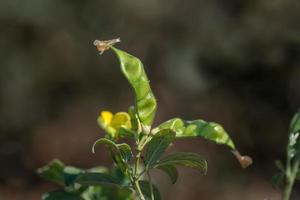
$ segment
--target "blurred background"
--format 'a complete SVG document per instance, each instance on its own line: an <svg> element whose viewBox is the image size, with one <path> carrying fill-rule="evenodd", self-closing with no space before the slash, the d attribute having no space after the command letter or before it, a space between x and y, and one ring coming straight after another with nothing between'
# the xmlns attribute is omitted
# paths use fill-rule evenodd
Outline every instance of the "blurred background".
<svg viewBox="0 0 300 200"><path fill-rule="evenodd" d="M122 42L116 46L140 58L144 63L155 94L158 100L159 108L156 124L175 116L190 119L200 118L221 123L232 137L241 153L251 155L255 162L249 169L243 170L227 148L200 139L178 141L172 150L197 152L208 160L209 168L207 176L201 176L198 172L181 168L179 180L175 185L171 185L168 177L155 172L157 182L165 199L214 200L262 199L276 200L280 198L280 193L271 187L270 177L277 171L273 160L285 158L285 149L289 122L293 114L300 106L300 0L249 0L245 1L231 0L191 0L187 1L171 0L106 0L33 0L29 1L13 0L0 1L0 185L0 200L38 200L43 192L51 190L55 187L36 176L36 169L47 163L53 158L58 158L67 164L86 168L96 165L112 166L111 158L105 151L101 154L91 155L91 144L104 134L95 122L100 110L126 111L133 100L133 95L125 79L120 72L117 59L111 51L99 56L92 44L95 39L103 40L121 37ZM299 183L295 188L294 200L300 197Z"/></svg>

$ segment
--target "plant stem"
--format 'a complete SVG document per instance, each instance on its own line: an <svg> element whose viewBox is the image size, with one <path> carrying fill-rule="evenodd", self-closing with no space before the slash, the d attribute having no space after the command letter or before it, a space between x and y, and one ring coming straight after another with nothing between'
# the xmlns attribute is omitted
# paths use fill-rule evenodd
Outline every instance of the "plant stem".
<svg viewBox="0 0 300 200"><path fill-rule="evenodd" d="M145 200L145 198L141 190L138 180L135 180L134 182L136 190L137 190L140 200Z"/></svg>
<svg viewBox="0 0 300 200"><path fill-rule="evenodd" d="M133 176L134 184L135 189L136 189L139 196L140 200L145 200L145 198L142 192L139 184L139 180L142 175L145 171L143 171L140 175L138 171L141 158L141 153L146 144L150 141L149 140L150 135L148 135L144 137L139 141L138 142L137 147L137 151L134 168L134 172ZM153 191L152 185L150 181L151 189L150 187L151 193L151 200L154 200Z"/></svg>
<svg viewBox="0 0 300 200"><path fill-rule="evenodd" d="M295 180L296 179L299 168L300 163L298 159L297 160L294 164L292 170L289 164L286 172L287 182L284 189L283 194L282 200L289 200L291 196L292 192L292 190Z"/></svg>
<svg viewBox="0 0 300 200"><path fill-rule="evenodd" d="M149 183L150 187L149 185L150 188L151 200L154 200L154 196L153 187L151 179L151 174L150 176L149 170L147 170L147 174L149 181L150 185Z"/></svg>
<svg viewBox="0 0 300 200"><path fill-rule="evenodd" d="M136 157L134 169L134 178L133 176L134 181L134 185L138 193L140 200L145 200L145 198L141 190L139 183L139 177L137 176L138 174L138 169L141 157L141 152L142 151L138 150Z"/></svg>
<svg viewBox="0 0 300 200"><path fill-rule="evenodd" d="M135 179L138 173L138 170L139 164L141 157L141 151L138 151L137 155L136 156L135 164L134 168L135 166L134 171L134 173Z"/></svg>
<svg viewBox="0 0 300 200"><path fill-rule="evenodd" d="M291 195L292 190L294 182L295 181L288 181L283 192L283 196L282 200L289 200Z"/></svg>

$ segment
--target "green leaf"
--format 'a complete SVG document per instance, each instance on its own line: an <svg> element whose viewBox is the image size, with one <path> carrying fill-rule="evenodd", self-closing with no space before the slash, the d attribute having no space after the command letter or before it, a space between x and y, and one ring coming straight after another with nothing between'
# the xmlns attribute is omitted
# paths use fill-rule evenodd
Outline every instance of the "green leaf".
<svg viewBox="0 0 300 200"><path fill-rule="evenodd" d="M99 186L91 186L83 192L81 196L82 196L84 200L100 200L102 199L102 195L103 191L102 193L103 188Z"/></svg>
<svg viewBox="0 0 300 200"><path fill-rule="evenodd" d="M64 180L63 176L64 164L60 161L56 159L55 159L52 161L47 165L43 167L38 169L37 172L41 177L47 180L55 183L59 185L64 185Z"/></svg>
<svg viewBox="0 0 300 200"><path fill-rule="evenodd" d="M174 118L163 123L154 129L153 129L152 133L155 134L159 131L165 129L169 129L173 130L176 134L176 138L202 137L206 139L210 140L218 144L223 144L228 146L232 149L235 149L235 146L232 140L222 126L216 123L212 122L207 122L203 120L185 121L179 118Z"/></svg>
<svg viewBox="0 0 300 200"><path fill-rule="evenodd" d="M164 130L162 130L155 135L148 144L147 147L145 157L145 165L148 169L152 167L158 160L161 156L166 150L169 146L174 140L175 138L175 134L173 131L166 129Z"/></svg>
<svg viewBox="0 0 300 200"><path fill-rule="evenodd" d="M130 180L128 176L119 168L121 167L115 166L111 169L110 175L111 175L121 181L123 185L128 185L130 182Z"/></svg>
<svg viewBox="0 0 300 200"><path fill-rule="evenodd" d="M299 156L299 149L298 151L299 145L299 132L291 132L289 136L289 140L287 149L288 159L290 160L294 158L298 153Z"/></svg>
<svg viewBox="0 0 300 200"><path fill-rule="evenodd" d="M89 172L79 175L75 181L75 182L80 184L84 186L94 186L101 185L105 184L114 185L120 186L122 183L121 181L114 177L108 174L102 173L94 173Z"/></svg>
<svg viewBox="0 0 300 200"><path fill-rule="evenodd" d="M282 172L284 173L285 171L285 167L281 160L276 160L275 163L276 167Z"/></svg>
<svg viewBox="0 0 300 200"><path fill-rule="evenodd" d="M178 178L178 172L176 167L172 165L160 165L162 166L158 166L158 170L159 169L163 171L170 177L172 184L175 184Z"/></svg>
<svg viewBox="0 0 300 200"><path fill-rule="evenodd" d="M81 174L84 172L80 169L72 166L68 166L64 168L63 172L64 182L66 186L68 186L74 183L75 179Z"/></svg>
<svg viewBox="0 0 300 200"><path fill-rule="evenodd" d="M147 181L139 181L139 184L142 192L146 199L147 200L151 200L151 196L150 183ZM153 184L152 183L153 190L154 200L161 200L160 192L159 191L157 187Z"/></svg>
<svg viewBox="0 0 300 200"><path fill-rule="evenodd" d="M79 194L76 194L63 191L54 191L52 192L48 192L42 195L42 200L82 200L82 199Z"/></svg>
<svg viewBox="0 0 300 200"><path fill-rule="evenodd" d="M116 54L120 62L121 69L126 78L129 82L133 89L135 94L135 102L138 116L142 124L149 128L152 125L155 115L157 108L157 103L155 98L150 87L149 81L145 72L142 62L137 58L125 52L114 47L110 47Z"/></svg>
<svg viewBox="0 0 300 200"><path fill-rule="evenodd" d="M274 175L273 174L272 180L271 180L272 182L272 186L275 188L279 188L282 184L283 186L285 175L284 173L278 173Z"/></svg>
<svg viewBox="0 0 300 200"><path fill-rule="evenodd" d="M300 131L300 109L293 117L291 122L290 124L289 133L295 133Z"/></svg>
<svg viewBox="0 0 300 200"><path fill-rule="evenodd" d="M120 154L122 158L122 160L123 158L125 162L129 162L131 159L133 155L131 149L131 148L128 144L124 143L122 144L117 144L118 149L119 149Z"/></svg>
<svg viewBox="0 0 300 200"><path fill-rule="evenodd" d="M135 138L135 132L127 128L121 127L120 127L118 131L118 133L119 137L123 138L126 137L131 138Z"/></svg>
<svg viewBox="0 0 300 200"><path fill-rule="evenodd" d="M197 169L199 169L202 174L206 174L207 172L207 162L197 154L193 153L183 152L176 152L176 153L169 155L160 160L154 167L158 167L172 165L177 165L189 167Z"/></svg>
<svg viewBox="0 0 300 200"><path fill-rule="evenodd" d="M102 195L104 198L100 200L134 200L136 199L132 197L135 195L132 195L132 193L133 191L127 188L112 187L107 185L108 186L103 186L103 195Z"/></svg>
<svg viewBox="0 0 300 200"><path fill-rule="evenodd" d="M93 167L89 169L86 170L86 172L90 172L101 173L109 173L109 171L106 167L100 166L96 166L94 167Z"/></svg>
<svg viewBox="0 0 300 200"><path fill-rule="evenodd" d="M294 158L295 156L300 157L300 153L299 155L300 149L299 135L300 133L300 111L298 111L293 117L290 124L289 131L289 140L287 148L288 159L290 160Z"/></svg>
<svg viewBox="0 0 300 200"><path fill-rule="evenodd" d="M95 149L96 145L100 144L104 144L110 151L114 160L115 161L117 165L119 165L123 166L123 170L128 160L129 162L132 157L132 153L131 148L128 144L125 143L119 144L114 143L113 141L106 138L101 138L94 143L92 148L92 152L95 153Z"/></svg>

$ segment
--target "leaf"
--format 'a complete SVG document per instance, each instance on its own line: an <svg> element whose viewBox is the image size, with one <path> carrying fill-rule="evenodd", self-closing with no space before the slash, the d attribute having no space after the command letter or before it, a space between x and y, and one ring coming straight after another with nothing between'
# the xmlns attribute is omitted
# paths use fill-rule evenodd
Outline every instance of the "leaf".
<svg viewBox="0 0 300 200"><path fill-rule="evenodd" d="M273 176L271 182L272 180L272 186L275 188L279 188L284 182L285 174L283 173L278 173L274 175Z"/></svg>
<svg viewBox="0 0 300 200"><path fill-rule="evenodd" d="M108 173L109 171L106 167L100 166L95 166L97 167L93 167L91 168L86 170L86 172L93 172L100 173L98 172L103 173Z"/></svg>
<svg viewBox="0 0 300 200"><path fill-rule="evenodd" d="M108 186L89 186L88 189L83 192L82 196L84 200L135 200L131 197L132 191L130 190L125 188L121 188Z"/></svg>
<svg viewBox="0 0 300 200"><path fill-rule="evenodd" d="M91 186L89 187L83 192L81 196L82 196L84 200L99 200L103 197L102 196L103 191L102 193L103 188L99 186Z"/></svg>
<svg viewBox="0 0 300 200"><path fill-rule="evenodd" d="M299 136L299 132L294 132L296 133L291 132L293 133L290 133L289 137L288 148L287 150L288 154L288 159L290 159L290 160L294 158L298 153L298 151L297 146L299 145L297 141L298 141Z"/></svg>
<svg viewBox="0 0 300 200"><path fill-rule="evenodd" d="M285 172L285 167L281 160L276 160L275 163L276 167L282 172Z"/></svg>
<svg viewBox="0 0 300 200"><path fill-rule="evenodd" d="M135 102L138 116L142 124L149 128L152 125L155 115L157 108L157 103L155 98L150 87L149 81L145 72L143 65L139 59L125 52L114 47L110 47L116 54L120 62L121 69L126 78L129 82L133 89L135 94Z"/></svg>
<svg viewBox="0 0 300 200"><path fill-rule="evenodd" d="M115 144L112 140L105 138L101 138L97 140L96 140L93 145L92 148L92 152L95 153L95 147L99 144L103 144L110 150L114 153L118 153L119 151L118 146L117 148L116 142Z"/></svg>
<svg viewBox="0 0 300 200"><path fill-rule="evenodd" d="M147 200L151 200L151 198L150 183L147 181L139 181L139 184L142 192L146 199ZM161 200L160 192L159 191L157 187L153 184L152 183L153 190L154 200Z"/></svg>
<svg viewBox="0 0 300 200"><path fill-rule="evenodd" d="M202 174L206 174L207 172L207 162L197 154L193 153L183 152L176 152L176 153L169 155L162 159L154 166L155 168L158 167L172 165L177 165L189 167L197 169L199 169Z"/></svg>
<svg viewBox="0 0 300 200"><path fill-rule="evenodd" d="M129 162L131 159L133 154L132 153L131 148L128 144L124 143L122 144L117 144L117 146L119 150L120 154L122 158L122 160L123 158L125 162Z"/></svg>
<svg viewBox="0 0 300 200"><path fill-rule="evenodd" d="M56 159L54 159L47 165L43 167L38 169L37 172L41 177L49 181L51 181L59 185L64 185L64 180L63 176L64 164L60 161Z"/></svg>
<svg viewBox="0 0 300 200"><path fill-rule="evenodd" d="M291 122L290 124L289 133L295 133L300 131L300 109L293 117Z"/></svg>
<svg viewBox="0 0 300 200"><path fill-rule="evenodd" d="M300 153L299 155L300 149L299 135L300 133L300 111L298 111L294 116L292 120L291 121L289 131L289 140L287 149L288 159L290 160L294 158L297 154L297 157L300 157ZM300 158L296 158L299 159L300 159Z"/></svg>
<svg viewBox="0 0 300 200"><path fill-rule="evenodd" d="M124 127L120 127L118 131L118 134L120 138L128 137L129 138L135 138L135 132L129 129Z"/></svg>
<svg viewBox="0 0 300 200"><path fill-rule="evenodd" d="M66 186L68 186L74 183L75 179L81 174L84 172L80 169L72 166L68 166L64 168L63 172L64 182Z"/></svg>
<svg viewBox="0 0 300 200"><path fill-rule="evenodd" d="M42 195L42 200L82 200L82 197L81 199L80 194L71 193L63 191L55 191L51 192L48 192Z"/></svg>
<svg viewBox="0 0 300 200"><path fill-rule="evenodd" d="M158 169L162 170L164 172L170 177L172 184L175 184L178 178L178 172L176 167L172 165L161 165L163 166L159 166Z"/></svg>
<svg viewBox="0 0 300 200"><path fill-rule="evenodd" d="M121 181L123 183L128 183L130 182L129 177L119 168L121 167L115 166L114 166L111 170L110 174L114 177Z"/></svg>
<svg viewBox="0 0 300 200"><path fill-rule="evenodd" d="M173 141L174 141L175 137L175 133L173 131L166 129L164 130L162 130L154 136L148 144L147 147L145 157L145 165L147 169L151 168L157 161L166 150Z"/></svg>
<svg viewBox="0 0 300 200"><path fill-rule="evenodd" d="M117 144L110 140L106 138L101 138L94 143L92 148L92 152L95 153L95 149L96 145L101 144L103 144L109 149L116 164L123 166L123 168L126 166L124 166L132 157L132 153L131 148L128 144L124 143L120 144Z"/></svg>
<svg viewBox="0 0 300 200"><path fill-rule="evenodd" d="M218 144L223 144L228 146L232 149L235 149L235 146L232 140L222 126L216 123L212 122L207 122L203 120L185 121L179 118L174 118L163 123L154 129L153 129L152 133L155 134L159 131L165 129L169 129L173 130L176 134L176 138L202 137L206 139L210 140Z"/></svg>
<svg viewBox="0 0 300 200"><path fill-rule="evenodd" d="M84 186L95 186L104 184L115 185L119 186L123 183L121 181L114 177L108 174L102 173L96 173L89 172L82 174L77 177L75 181L76 182Z"/></svg>
<svg viewBox="0 0 300 200"><path fill-rule="evenodd" d="M135 200L134 195L132 195L133 191L133 190L126 188L128 187L122 188L116 187L112 187L108 185L104 185L106 186L103 186L103 192L102 197L104 199L96 199L99 200Z"/></svg>
<svg viewBox="0 0 300 200"><path fill-rule="evenodd" d="M117 192L117 198L115 199L122 200L134 200L136 199L132 197L134 196L132 195L133 191L128 189L119 189Z"/></svg>

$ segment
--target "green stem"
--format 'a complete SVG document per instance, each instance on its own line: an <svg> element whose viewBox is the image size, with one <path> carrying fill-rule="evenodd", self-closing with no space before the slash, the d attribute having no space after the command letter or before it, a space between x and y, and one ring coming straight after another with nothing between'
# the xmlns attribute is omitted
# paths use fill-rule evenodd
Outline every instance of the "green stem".
<svg viewBox="0 0 300 200"><path fill-rule="evenodd" d="M137 155L136 156L135 164L134 175L136 177L138 173L138 169L141 157L141 151L138 151Z"/></svg>
<svg viewBox="0 0 300 200"><path fill-rule="evenodd" d="M138 150L136 157L135 163L134 174L133 176L135 189L137 190L140 200L145 200L145 198L141 190L139 183L139 178L137 177L138 173L138 169L141 157L141 152L142 151Z"/></svg>
<svg viewBox="0 0 300 200"><path fill-rule="evenodd" d="M283 194L282 200L289 200L291 196L292 192L292 190L295 180L297 176L298 171L300 163L298 159L297 160L294 164L292 168L292 170L290 165L288 165L286 173L287 182L284 189Z"/></svg>
<svg viewBox="0 0 300 200"><path fill-rule="evenodd" d="M282 200L289 200L291 195L292 190L294 182L295 181L288 181L283 192L283 196Z"/></svg>
<svg viewBox="0 0 300 200"><path fill-rule="evenodd" d="M150 188L151 200L154 200L154 195L152 182L150 172L149 174L149 170L147 170L147 174L149 181L149 183L150 187L149 185Z"/></svg>
<svg viewBox="0 0 300 200"><path fill-rule="evenodd" d="M142 192L139 184L139 180L141 176L145 171L139 174L138 170L141 159L141 153L146 144L150 141L149 140L150 135L147 135L143 137L142 138L139 142L138 140L137 148L137 152L135 162L133 178L134 180L134 186L137 191L137 192L139 196L140 200L145 200L145 198ZM151 194L151 196L152 200L154 200L154 197L153 199ZM153 188L152 189L153 191Z"/></svg>
<svg viewBox="0 0 300 200"><path fill-rule="evenodd" d="M136 190L137 190L140 200L145 200L145 198L141 190L138 180L135 180L134 182Z"/></svg>

